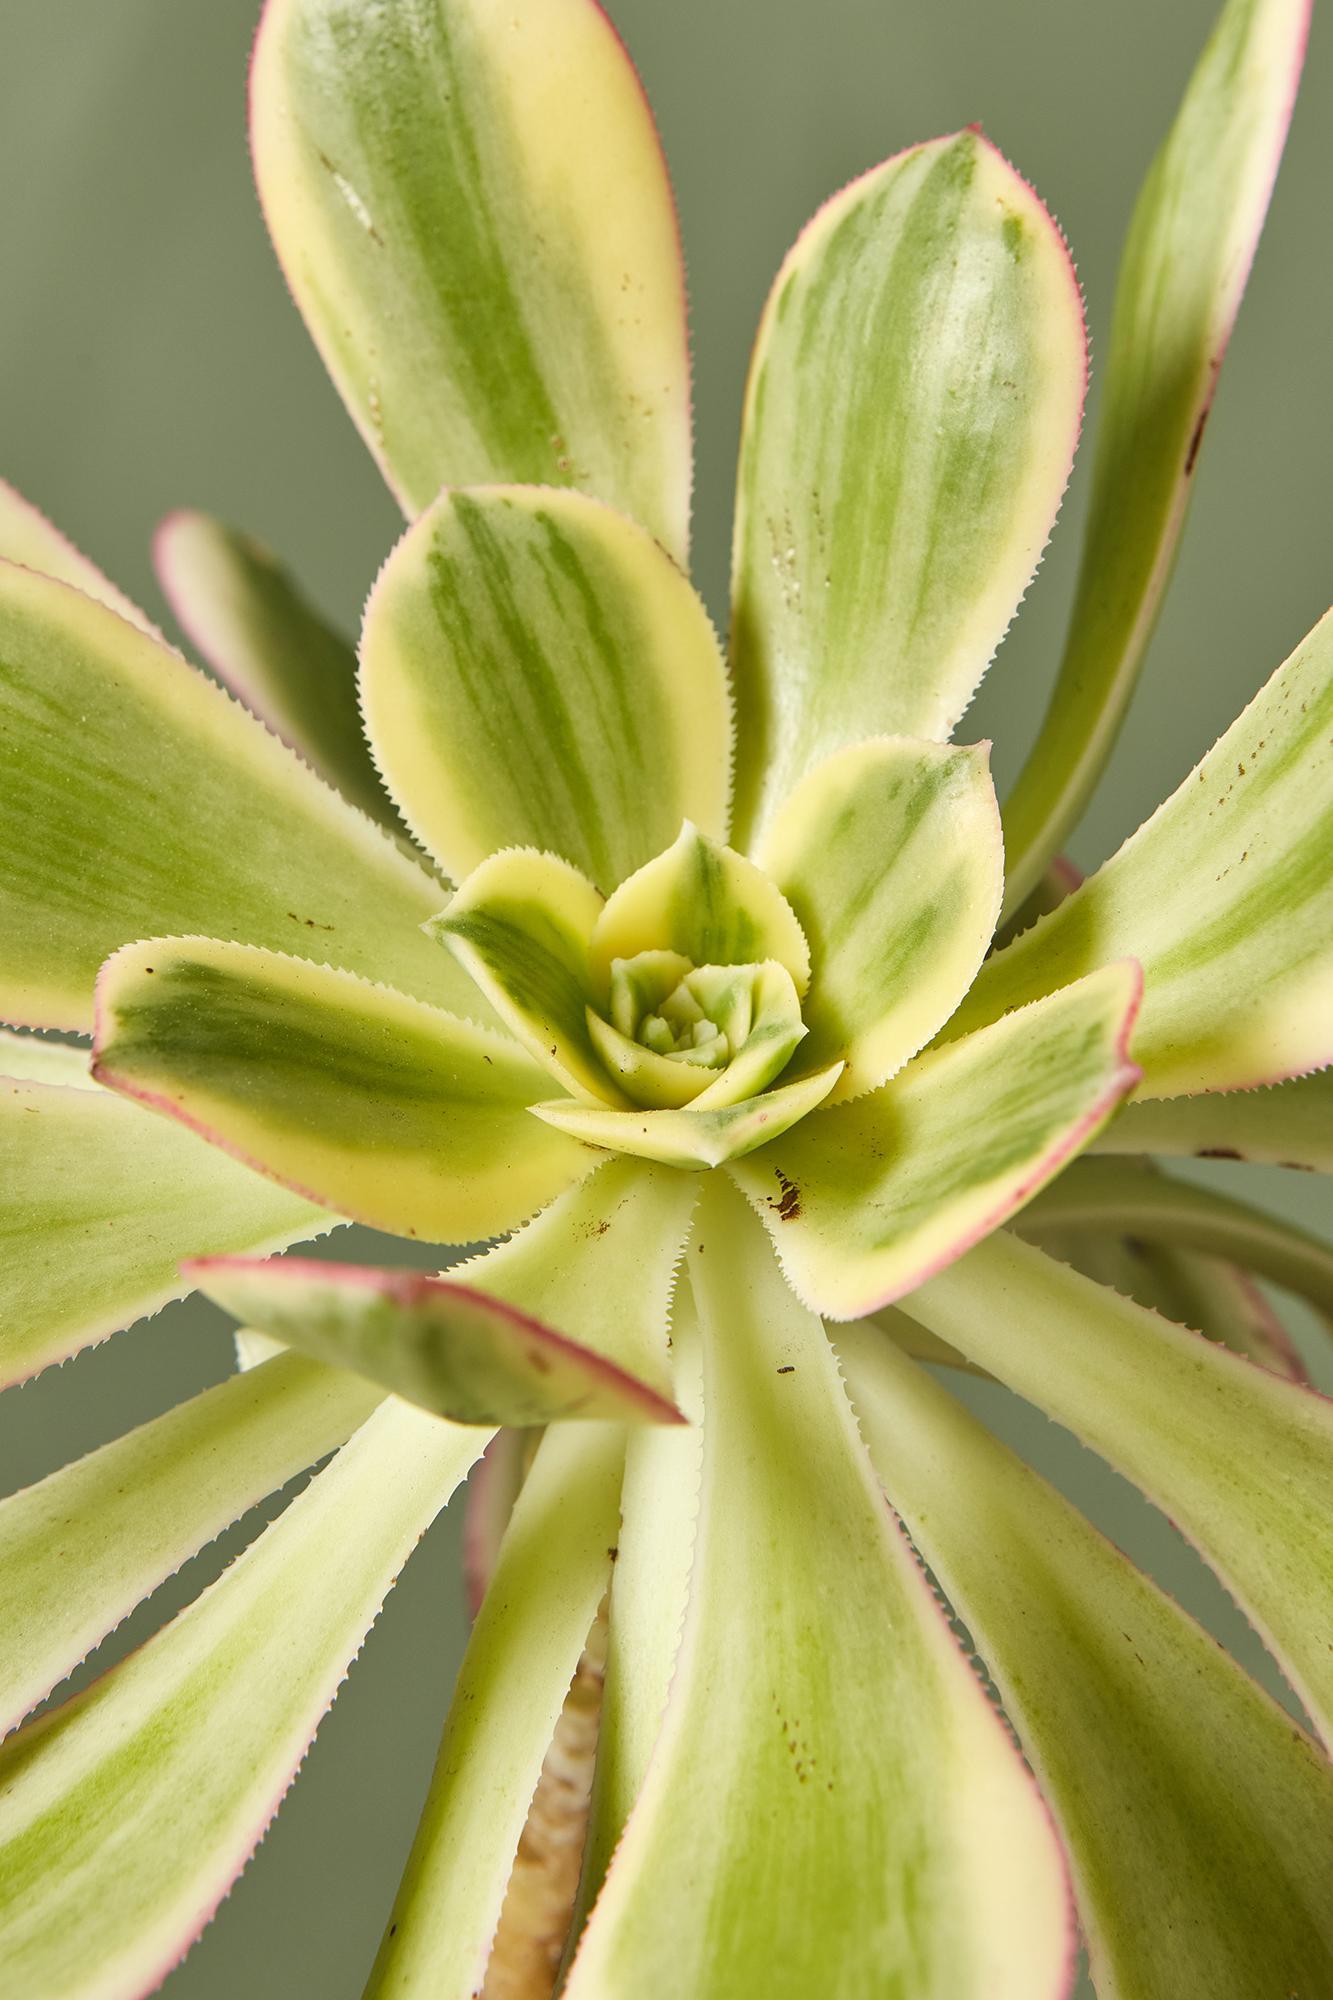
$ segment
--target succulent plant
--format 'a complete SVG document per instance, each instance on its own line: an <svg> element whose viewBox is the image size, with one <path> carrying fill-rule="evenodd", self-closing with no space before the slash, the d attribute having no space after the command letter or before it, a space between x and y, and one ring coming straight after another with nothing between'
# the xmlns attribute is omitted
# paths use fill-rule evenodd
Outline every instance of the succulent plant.
<svg viewBox="0 0 1333 2000"><path fill-rule="evenodd" d="M795 242L763 313L746 396L726 654L686 573L691 425L682 276L672 203L651 118L624 52L592 0L268 0L251 75L253 151L268 227L299 310L410 524L372 587L356 659L259 545L201 514L170 516L155 545L162 586L210 681L16 492L0 490L1 1147L9 1207L0 1368L16 1384L198 1287L238 1321L236 1373L0 1505L0 1991L23 2000L129 2000L167 1976L248 1861L411 1548L465 1480L475 1621L416 1841L367 1991L378 2000L643 2000L1051 2000L1070 1991L1081 1935L1103 2000L1313 2000L1332 1991L1333 1423L1254 1278L1333 1308L1333 1256L1306 1234L1156 1165L1198 1153L1324 1170L1333 1165L1329 796L1333 618L1316 627L1156 815L1084 882L1060 856L1124 715L1178 542L1212 393L1280 155L1308 24L1306 0L1228 0L1136 205L1119 284L1081 579L1048 717L1001 818L984 745L954 738L1050 535L1079 433L1086 377L1083 305L1065 243L1035 193L976 128L910 147L837 193ZM1176 1521L1264 1638L1303 1714L1289 1713L945 1386L963 1369L995 1378L1075 1433ZM92 1648L224 1526L319 1467L214 1584L73 1698L42 1706ZM282 1253L351 1219L440 1249L437 1274Z"/></svg>

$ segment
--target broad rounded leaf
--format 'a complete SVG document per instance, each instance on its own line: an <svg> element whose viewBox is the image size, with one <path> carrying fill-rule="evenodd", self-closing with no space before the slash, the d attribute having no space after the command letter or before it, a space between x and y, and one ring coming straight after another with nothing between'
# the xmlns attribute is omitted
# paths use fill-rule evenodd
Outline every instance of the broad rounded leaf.
<svg viewBox="0 0 1333 2000"><path fill-rule="evenodd" d="M441 903L440 885L341 800L252 716L174 653L65 584L0 563L0 844L7 859L0 891L0 924L6 947L0 974L0 1010L13 1022L76 1029L91 1027L93 983L101 961L126 941L171 932L204 932L276 949L311 949L358 972L479 1013L485 1003L417 928Z"/></svg>
<svg viewBox="0 0 1333 2000"><path fill-rule="evenodd" d="M905 738L879 738L835 754L816 767L782 806L759 850L759 859L790 901L810 946L811 988L803 1014L811 1035L801 1050L802 1068L846 1059L834 1101L851 1098L881 1083L921 1048L949 1018L971 984L993 935L1004 880L999 817L988 768L988 745L960 749Z"/></svg>
<svg viewBox="0 0 1333 2000"><path fill-rule="evenodd" d="M970 129L899 154L834 196L801 234L778 275L760 327L747 393L733 560L733 655L738 687L737 831L749 836L815 761L847 743L882 732L946 739L964 711L1031 578L1055 518L1079 431L1086 370L1082 304L1064 240L1033 192L977 130Z"/></svg>
<svg viewBox="0 0 1333 2000"><path fill-rule="evenodd" d="M546 1077L512 1041L350 974L269 952L203 939L163 939L125 948L108 963L99 980L95 1073L109 1086L172 1116L269 1176L357 1220L397 1234L464 1243L513 1227L592 1169L595 1156L533 1123L525 1109L549 1085Z"/></svg>
<svg viewBox="0 0 1333 2000"><path fill-rule="evenodd" d="M1110 960L1135 955L1144 966L1145 992L1132 1050L1144 1073L1138 1094L1146 1098L1238 1089L1273 1082L1328 1062L1333 1042L1333 877L1327 861L1333 846L1333 611L1311 632L1181 786L1105 865L1059 906L986 964L947 1032L960 1035Z"/></svg>
<svg viewBox="0 0 1333 2000"><path fill-rule="evenodd" d="M583 495L526 486L444 491L389 555L368 601L361 645L361 688L367 726L378 765L408 824L448 873L459 879L498 849L516 844L552 850L577 867L605 893L671 841L687 816L719 836L726 830L731 710L722 658L708 615L685 575L642 527Z"/></svg>
<svg viewBox="0 0 1333 2000"><path fill-rule="evenodd" d="M966 1410L870 1328L838 1335L854 1406L888 1495L984 1657L1066 1840L1100 2000L1254 2000L1257 1995L1316 1994L1333 1987L1333 1926L1329 1922L1328 1883L1333 1874L1333 1773L1324 1757L1221 1648L1045 1482L996 1441Z"/></svg>
<svg viewBox="0 0 1333 2000"><path fill-rule="evenodd" d="M329 1364L355 1372L436 1415L464 1424L535 1426L576 1418L619 1421L681 1421L675 1406L602 1357L580 1347L555 1329L472 1286L414 1272L288 1258L276 1260L216 1259L195 1260L183 1268L193 1283L240 1321Z"/></svg>
<svg viewBox="0 0 1333 2000"><path fill-rule="evenodd" d="M1137 967L1124 963L1074 985L972 1037L919 1057L891 1082L852 1103L820 1111L731 1169L772 1235L787 1276L800 1298L832 1319L859 1318L911 1290L1021 1208L1086 1142L1138 1076L1125 1051L1140 992Z"/></svg>
<svg viewBox="0 0 1333 2000"><path fill-rule="evenodd" d="M683 274L671 195L652 118L632 67L605 15L589 0L531 0L519 10L479 0L401 0L368 8L361 0L268 0L256 45L251 81L252 145L263 210L292 292L340 393L406 512L426 507L442 484L516 479L579 486L622 508L683 556L688 534L690 438Z"/></svg>
<svg viewBox="0 0 1333 2000"><path fill-rule="evenodd" d="M875 1483L821 1325L787 1290L755 1224L733 1191L714 1181L703 1197L696 1246L687 1258L704 1340L704 1478L688 1610L666 1716L640 1793L581 1942L566 1990L570 2000L730 2000L740 1989L776 2000L853 2000L895 1988L927 2000L1054 2000L1066 1990L1071 1940L1063 1868L1047 1819L1018 1757L963 1658Z"/></svg>
<svg viewBox="0 0 1333 2000"><path fill-rule="evenodd" d="M912 1294L910 1314L1069 1429L1137 1484L1197 1546L1266 1639L1327 1741L1333 1727L1333 1659L1328 1642L1333 1595L1333 1405L1105 1288L1003 1231Z"/></svg>

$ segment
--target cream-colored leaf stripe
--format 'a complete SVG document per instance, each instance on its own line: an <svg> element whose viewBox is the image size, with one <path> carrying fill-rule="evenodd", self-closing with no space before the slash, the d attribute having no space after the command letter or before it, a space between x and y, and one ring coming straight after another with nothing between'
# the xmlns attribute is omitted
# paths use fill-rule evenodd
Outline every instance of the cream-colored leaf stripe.
<svg viewBox="0 0 1333 2000"><path fill-rule="evenodd" d="M798 1122L830 1095L841 1073L840 1063L788 1083L781 1084L739 1102L707 1108L609 1110L565 1100L532 1105L533 1114L546 1125L589 1147L599 1147L675 1167L705 1169L740 1160Z"/></svg>

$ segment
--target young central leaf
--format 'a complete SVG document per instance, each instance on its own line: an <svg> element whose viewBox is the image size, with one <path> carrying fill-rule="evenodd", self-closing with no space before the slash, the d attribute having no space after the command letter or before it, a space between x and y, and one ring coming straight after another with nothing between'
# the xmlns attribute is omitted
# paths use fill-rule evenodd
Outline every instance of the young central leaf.
<svg viewBox="0 0 1333 2000"><path fill-rule="evenodd" d="M772 959L759 964L694 966L681 952L655 948L611 961L608 1019L589 1006L587 1016L589 1034L609 1073L633 1102L656 1108L678 1108L691 1103L704 1107L737 1103L762 1089L779 1074L806 1033L795 984L786 968Z"/></svg>

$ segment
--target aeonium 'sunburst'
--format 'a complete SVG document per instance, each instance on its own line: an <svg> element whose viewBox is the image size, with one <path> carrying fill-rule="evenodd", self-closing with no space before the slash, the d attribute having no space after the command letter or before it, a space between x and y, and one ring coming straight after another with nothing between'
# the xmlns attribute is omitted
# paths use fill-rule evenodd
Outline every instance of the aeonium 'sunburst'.
<svg viewBox="0 0 1333 2000"><path fill-rule="evenodd" d="M1328 619L1313 631L1157 815L1081 886L1058 857L1127 703L1180 530L1208 403L1283 139L1307 16L1299 0L1229 0L1136 210L1121 281L1083 578L1049 719L1001 822L985 747L951 740L1042 553L1069 472L1086 384L1082 308L1065 245L1034 193L975 129L898 153L821 209L783 264L761 324L746 400L727 657L685 572L689 466L686 342L674 217L651 122L620 47L589 0L269 0L256 48L251 122L264 211L298 306L411 523L372 588L355 661L261 549L198 514L163 524L158 571L184 629L241 702L201 676L18 495L0 493L0 789L4 1146L13 1205L0 1357L16 1382L198 1285L239 1320L240 1373L0 1505L0 1716L18 1724L156 1584L263 1496L328 1461L223 1576L142 1648L0 1749L0 1988L38 2000L146 1994L194 1939L256 1844L407 1553L465 1477L477 1616L417 1839L368 1989L379 2000L506 1998L1049 2000L1070 1990L1077 1910L1100 1994L1147 2000L1322 1992L1332 1981L1333 1784L1322 1748L919 1364L978 1369L1028 1397L1135 1481L1191 1538L1265 1637L1316 1732L1330 1726L1331 1424L1249 1273L1330 1300L1330 1260L1309 1238L1159 1173L1146 1156L1203 1151L1329 1167ZM477 1253L438 1276L272 1255L347 1220ZM975 1637L1026 1763L944 1622L907 1535Z"/></svg>

